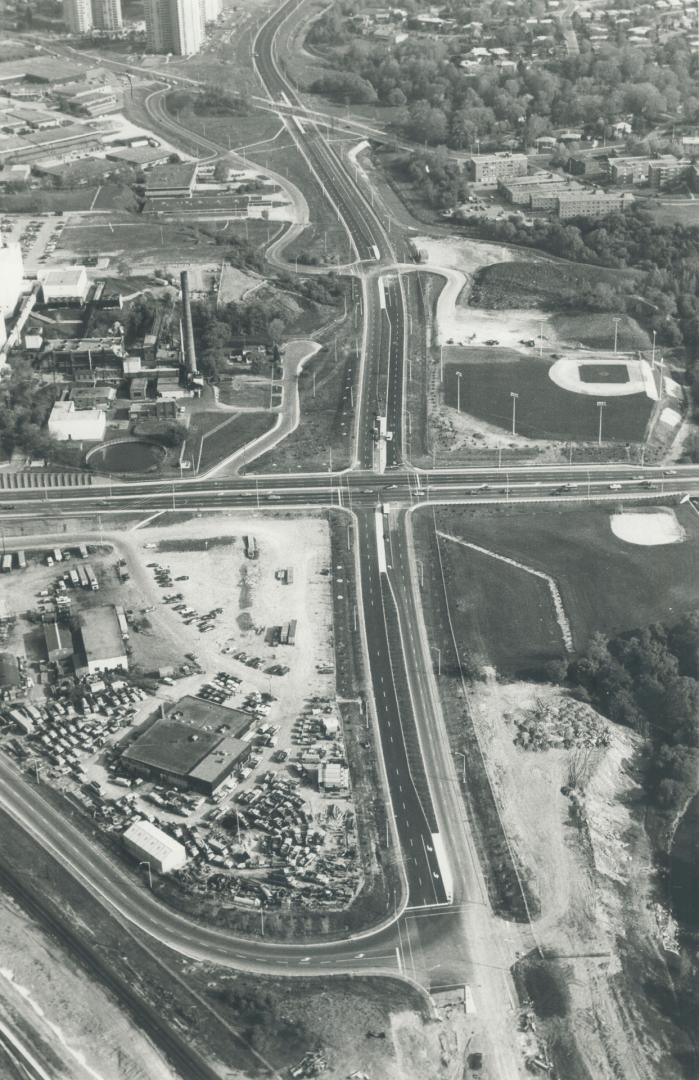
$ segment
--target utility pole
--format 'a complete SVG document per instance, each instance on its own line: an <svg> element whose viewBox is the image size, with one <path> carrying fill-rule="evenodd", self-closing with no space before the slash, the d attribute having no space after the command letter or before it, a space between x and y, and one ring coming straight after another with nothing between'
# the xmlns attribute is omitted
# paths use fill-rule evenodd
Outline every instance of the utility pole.
<svg viewBox="0 0 699 1080"><path fill-rule="evenodd" d="M598 446L601 446L602 442L603 416L603 410L606 405L606 401L597 401L597 406L599 410L599 417L598 440Z"/></svg>
<svg viewBox="0 0 699 1080"><path fill-rule="evenodd" d="M512 400L512 427L511 429L513 437L516 433L516 404L519 396L519 392L510 392L510 396Z"/></svg>
<svg viewBox="0 0 699 1080"><path fill-rule="evenodd" d="M656 339L656 330L653 330L652 356L652 370L654 370L655 364ZM699 0L698 0L698 4L699 4Z"/></svg>

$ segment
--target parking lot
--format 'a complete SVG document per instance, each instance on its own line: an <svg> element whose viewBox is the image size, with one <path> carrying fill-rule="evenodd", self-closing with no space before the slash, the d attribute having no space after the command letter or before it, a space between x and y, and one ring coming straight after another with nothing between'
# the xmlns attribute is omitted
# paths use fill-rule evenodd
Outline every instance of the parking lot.
<svg viewBox="0 0 699 1080"><path fill-rule="evenodd" d="M64 228L64 218L54 215L23 215L7 214L0 217L0 230L6 242L20 242L25 268L36 271L41 264L49 261L55 250Z"/></svg>

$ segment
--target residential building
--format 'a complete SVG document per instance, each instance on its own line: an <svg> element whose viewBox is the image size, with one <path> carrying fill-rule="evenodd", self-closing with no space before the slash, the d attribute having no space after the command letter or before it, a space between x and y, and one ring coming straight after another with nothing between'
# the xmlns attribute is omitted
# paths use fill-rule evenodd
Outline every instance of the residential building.
<svg viewBox="0 0 699 1080"><path fill-rule="evenodd" d="M147 39L150 49L155 52L186 56L197 53L202 45L204 33L204 20L202 11L201 0L145 0L145 12Z"/></svg>
<svg viewBox="0 0 699 1080"><path fill-rule="evenodd" d="M688 173L691 167L691 161L683 158L679 159L672 155L664 155L649 161L648 174L648 180L650 187L657 190L676 179L681 178L683 174Z"/></svg>
<svg viewBox="0 0 699 1080"><path fill-rule="evenodd" d="M601 217L616 212L625 210L634 200L633 194L628 192L610 193L599 191L591 192L583 190L579 192L558 195L557 203L557 211L559 218L564 219L575 217Z"/></svg>
<svg viewBox="0 0 699 1080"><path fill-rule="evenodd" d="M80 634L82 641L82 653L76 656L76 672L80 675L93 674L107 670L125 670L129 667L120 625L115 607L111 605L102 605L97 607L84 609L80 616Z"/></svg>
<svg viewBox="0 0 699 1080"><path fill-rule="evenodd" d="M498 190L513 205L530 206L532 194L556 193L570 189L572 185L579 186L568 178L559 174L542 172L528 175L514 177L510 179L498 181Z"/></svg>
<svg viewBox="0 0 699 1080"><path fill-rule="evenodd" d="M103 439L106 431L106 421L105 412L101 409L84 409L78 410L73 400L55 402L48 419L48 431L50 436L58 441L99 441Z"/></svg>
<svg viewBox="0 0 699 1080"><path fill-rule="evenodd" d="M70 267L45 270L40 273L43 300L44 304L55 303L71 303L84 304L90 288L90 284L85 267Z"/></svg>
<svg viewBox="0 0 699 1080"><path fill-rule="evenodd" d="M510 153L497 153L493 154L474 155L466 161L464 166L467 178L473 182L494 183L501 179L527 175L528 161L526 154Z"/></svg>
<svg viewBox="0 0 699 1080"><path fill-rule="evenodd" d="M213 23L218 19L222 11L222 0L201 0L202 13L205 23Z"/></svg>
<svg viewBox="0 0 699 1080"><path fill-rule="evenodd" d="M69 32L73 34L87 34L93 29L93 18L91 0L63 0L63 17L64 23Z"/></svg>
<svg viewBox="0 0 699 1080"><path fill-rule="evenodd" d="M94 24L95 28L109 32L114 32L120 30L123 24L121 0L92 0L92 7Z"/></svg>
<svg viewBox="0 0 699 1080"><path fill-rule="evenodd" d="M187 855L185 847L149 821L141 820L132 823L123 834L124 847L140 861L147 864L150 872L154 871L162 875L181 868L187 863Z"/></svg>
<svg viewBox="0 0 699 1080"><path fill-rule="evenodd" d="M650 162L648 157L617 157L609 158L608 170L610 179L615 183L622 184L638 184L647 181Z"/></svg>
<svg viewBox="0 0 699 1080"><path fill-rule="evenodd" d="M15 242L0 247L0 314L8 316L13 314L21 294L24 271L20 244Z"/></svg>

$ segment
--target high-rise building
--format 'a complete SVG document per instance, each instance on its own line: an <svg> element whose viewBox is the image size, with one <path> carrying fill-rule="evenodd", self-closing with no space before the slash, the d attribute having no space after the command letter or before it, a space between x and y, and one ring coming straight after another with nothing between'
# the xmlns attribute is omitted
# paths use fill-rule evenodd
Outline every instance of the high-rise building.
<svg viewBox="0 0 699 1080"><path fill-rule="evenodd" d="M222 0L201 0L201 4L204 21L206 23L211 23L216 21L221 13L222 9Z"/></svg>
<svg viewBox="0 0 699 1080"><path fill-rule="evenodd" d="M91 0L63 0L63 17L65 26L71 33L78 34L85 34L91 32L93 25L93 21Z"/></svg>
<svg viewBox="0 0 699 1080"><path fill-rule="evenodd" d="M204 34L203 27L204 21L201 0L146 0L145 9L148 45L155 52L186 56L196 53L200 50Z"/></svg>
<svg viewBox="0 0 699 1080"><path fill-rule="evenodd" d="M20 244L15 242L0 247L0 314L5 315L13 314L22 290L22 284L24 273Z"/></svg>
<svg viewBox="0 0 699 1080"><path fill-rule="evenodd" d="M107 31L116 31L121 29L123 24L122 13L121 0L92 0L92 9L95 28Z"/></svg>

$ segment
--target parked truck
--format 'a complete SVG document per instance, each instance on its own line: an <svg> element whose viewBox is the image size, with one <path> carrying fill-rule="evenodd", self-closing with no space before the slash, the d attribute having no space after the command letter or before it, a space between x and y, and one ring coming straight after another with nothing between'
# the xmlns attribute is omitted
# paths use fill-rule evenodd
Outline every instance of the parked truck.
<svg viewBox="0 0 699 1080"><path fill-rule="evenodd" d="M90 564L87 564L84 569L88 580L89 586L93 591L98 591L99 587L99 584L93 569Z"/></svg>

